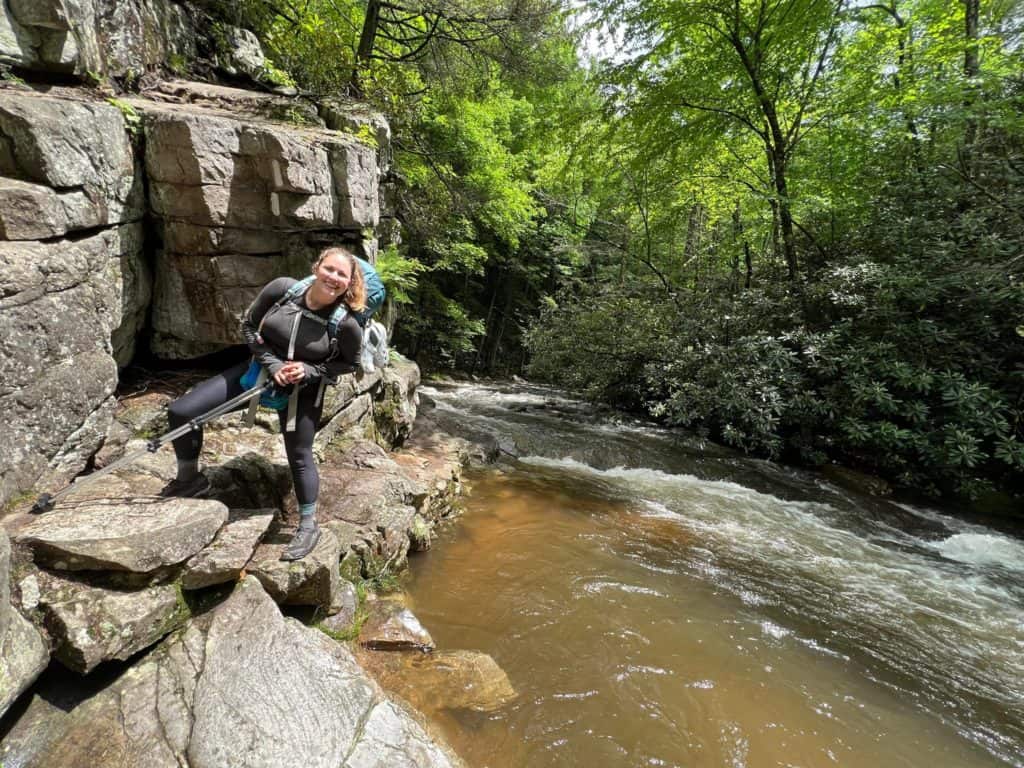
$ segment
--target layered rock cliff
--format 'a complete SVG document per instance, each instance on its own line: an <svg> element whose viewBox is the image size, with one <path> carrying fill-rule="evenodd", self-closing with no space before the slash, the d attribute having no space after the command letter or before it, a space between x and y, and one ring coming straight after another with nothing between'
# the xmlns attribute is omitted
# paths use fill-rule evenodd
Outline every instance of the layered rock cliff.
<svg viewBox="0 0 1024 768"><path fill-rule="evenodd" d="M177 78L169 70L187 70L201 51L215 51L193 69L260 75L262 54L252 33L225 28L216 46L200 34L201 10L165 0L6 0L0 4L0 63L7 75L0 83L0 406L13 439L0 442L0 504L35 486L59 486L84 469L103 442L111 424L118 374L140 351L164 359L190 359L239 343L238 318L260 287L275 276L304 274L323 246L346 241L372 260L377 248L375 229L380 219L378 185L388 151L387 122L362 106L333 104L322 108L301 98ZM133 85L135 90L113 95L117 82Z"/></svg>

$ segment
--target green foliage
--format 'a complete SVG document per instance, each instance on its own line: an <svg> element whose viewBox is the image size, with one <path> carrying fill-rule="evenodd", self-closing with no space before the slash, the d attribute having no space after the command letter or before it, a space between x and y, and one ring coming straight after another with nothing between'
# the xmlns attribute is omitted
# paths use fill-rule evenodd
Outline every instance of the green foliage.
<svg viewBox="0 0 1024 768"><path fill-rule="evenodd" d="M409 293L417 286L417 277L425 268L423 264L413 259L407 259L400 254L397 247L391 246L379 254L375 265L390 298L400 304L409 304L412 300Z"/></svg>
<svg viewBox="0 0 1024 768"><path fill-rule="evenodd" d="M142 117L132 105L122 100L115 98L108 98L107 102L118 109L122 114L127 130L133 137L137 137L141 131L142 127Z"/></svg>

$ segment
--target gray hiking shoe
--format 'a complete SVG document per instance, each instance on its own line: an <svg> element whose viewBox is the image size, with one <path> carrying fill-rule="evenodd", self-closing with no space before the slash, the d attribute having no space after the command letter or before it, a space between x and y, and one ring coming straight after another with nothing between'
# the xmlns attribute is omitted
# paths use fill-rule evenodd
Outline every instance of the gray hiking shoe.
<svg viewBox="0 0 1024 768"><path fill-rule="evenodd" d="M314 525L313 527L307 528L300 527L296 532L280 557L281 561L293 561L302 559L314 549L320 538L320 530L318 526Z"/></svg>
<svg viewBox="0 0 1024 768"><path fill-rule="evenodd" d="M202 474L198 474L192 478L184 481L176 478L163 487L158 495L162 497L195 498L200 498L206 496L210 490L210 481Z"/></svg>

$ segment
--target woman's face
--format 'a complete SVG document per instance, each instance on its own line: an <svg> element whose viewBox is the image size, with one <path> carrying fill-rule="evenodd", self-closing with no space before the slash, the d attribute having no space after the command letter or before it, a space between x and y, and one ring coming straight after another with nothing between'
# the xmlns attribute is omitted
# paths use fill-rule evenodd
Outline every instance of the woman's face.
<svg viewBox="0 0 1024 768"><path fill-rule="evenodd" d="M314 275L323 288L328 291L335 297L343 295L347 290L351 281L352 260L342 255L332 254L320 260L314 271Z"/></svg>

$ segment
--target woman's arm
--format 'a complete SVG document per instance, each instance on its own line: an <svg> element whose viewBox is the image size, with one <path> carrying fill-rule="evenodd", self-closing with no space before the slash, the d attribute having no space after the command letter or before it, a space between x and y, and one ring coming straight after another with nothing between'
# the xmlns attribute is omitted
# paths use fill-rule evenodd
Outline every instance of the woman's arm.
<svg viewBox="0 0 1024 768"><path fill-rule="evenodd" d="M362 330L353 315L349 314L339 326L335 338L335 352L326 361L319 363L304 363L305 369L305 382L310 383L318 383L320 379L325 377L332 383L338 376L355 371L358 365L358 360L362 339Z"/></svg>
<svg viewBox="0 0 1024 768"><path fill-rule="evenodd" d="M286 291L295 281L287 276L272 281L265 286L243 315L241 328L244 339L252 352L255 360L267 368L271 376L275 374L284 366L285 362L273 352L269 346L264 343L259 333L259 325L267 311L284 296Z"/></svg>

